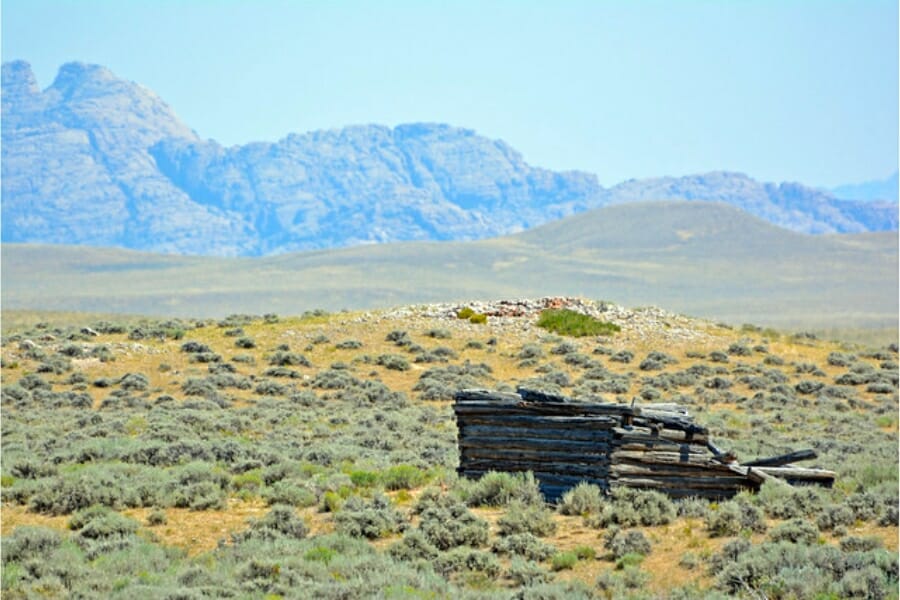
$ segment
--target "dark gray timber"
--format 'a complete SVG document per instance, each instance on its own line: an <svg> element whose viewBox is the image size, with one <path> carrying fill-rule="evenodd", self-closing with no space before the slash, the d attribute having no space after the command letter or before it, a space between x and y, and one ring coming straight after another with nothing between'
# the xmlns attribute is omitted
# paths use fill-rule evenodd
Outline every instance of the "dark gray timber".
<svg viewBox="0 0 900 600"><path fill-rule="evenodd" d="M830 486L834 479L834 472L785 466L792 462L816 457L812 451L804 450L739 464L733 454L717 447L710 439L706 429L694 423L684 407L668 404L636 405L576 402L562 396L521 389L518 394L500 393L481 390L467 390L457 394L454 409L457 419L460 460L457 472L464 477L477 478L489 472L532 472L547 500L555 501L580 482L591 483L606 491L613 487L622 486L658 490L674 497L730 498L743 489L757 490L766 480Z"/></svg>
<svg viewBox="0 0 900 600"><path fill-rule="evenodd" d="M774 467L783 466L795 462L814 459L819 456L813 449L805 449L764 459L758 459L742 463L745 466Z"/></svg>

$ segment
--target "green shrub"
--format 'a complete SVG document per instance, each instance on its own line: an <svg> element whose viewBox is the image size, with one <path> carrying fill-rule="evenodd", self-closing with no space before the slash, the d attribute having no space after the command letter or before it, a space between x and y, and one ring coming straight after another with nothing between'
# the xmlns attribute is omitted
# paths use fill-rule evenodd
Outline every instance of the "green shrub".
<svg viewBox="0 0 900 600"><path fill-rule="evenodd" d="M501 506L517 500L525 504L543 504L543 499L537 482L531 472L508 473L491 471L485 474L478 480L462 487L461 492L468 506Z"/></svg>
<svg viewBox="0 0 900 600"><path fill-rule="evenodd" d="M414 466L401 464L389 467L381 476L381 480L386 489L390 490L411 489L418 487L423 484L426 478L426 474Z"/></svg>
<svg viewBox="0 0 900 600"><path fill-rule="evenodd" d="M147 518L147 525L153 527L151 526L156 526L163 525L167 523L167 516L165 510L159 508L155 508L148 513Z"/></svg>
<svg viewBox="0 0 900 600"><path fill-rule="evenodd" d="M628 554L635 554L646 555L650 553L651 549L651 544L640 530L623 530L616 527L611 527L604 535L604 548L609 552L613 559L618 559Z"/></svg>
<svg viewBox="0 0 900 600"><path fill-rule="evenodd" d="M535 561L544 561L556 552L555 548L534 535L530 533L518 533L505 536L498 539L493 546L493 550L500 554L507 554Z"/></svg>
<svg viewBox="0 0 900 600"><path fill-rule="evenodd" d="M354 339L348 339L350 340L345 340L336 344L334 348L341 350L347 350L358 349L363 346L362 342Z"/></svg>
<svg viewBox="0 0 900 600"><path fill-rule="evenodd" d="M286 351L277 351L268 358L268 363L273 366L297 366L312 367L311 362L304 356L297 353Z"/></svg>
<svg viewBox="0 0 900 600"><path fill-rule="evenodd" d="M463 546L452 549L439 555L434 562L434 567L437 572L446 575L468 571L483 573L490 578L496 578L500 573L500 564L496 557L491 553Z"/></svg>
<svg viewBox="0 0 900 600"><path fill-rule="evenodd" d="M794 543L800 543L808 545L816 543L819 537L819 531L815 524L805 520L799 519L792 519L776 526L769 531L769 539L773 542L786 541Z"/></svg>
<svg viewBox="0 0 900 600"><path fill-rule="evenodd" d="M759 532L765 531L766 527L762 511L745 500L735 499L721 503L716 507L712 507L706 517L706 527L710 537L724 537L736 535L744 530Z"/></svg>
<svg viewBox="0 0 900 600"><path fill-rule="evenodd" d="M541 312L537 324L538 326L554 333L576 337L607 335L611 335L622 330L619 326L613 323L605 322L583 314L567 309L548 309Z"/></svg>
<svg viewBox="0 0 900 600"><path fill-rule="evenodd" d="M610 501L606 503L598 514L588 516L587 523L592 527L606 527L610 525L618 525L627 527L638 526L649 526L667 524L674 520L676 513L674 504L666 495L655 491L621 487L617 487L612 490Z"/></svg>
<svg viewBox="0 0 900 600"><path fill-rule="evenodd" d="M430 337L436 339L449 339L452 337L450 331L444 328L434 328L425 332L424 336Z"/></svg>
<svg viewBox="0 0 900 600"><path fill-rule="evenodd" d="M427 506L421 513L418 529L432 545L441 550L462 546L480 547L487 543L488 537L488 525L486 521L477 517L461 503L455 503L442 506L435 504Z"/></svg>
<svg viewBox="0 0 900 600"><path fill-rule="evenodd" d="M252 338L244 336L236 339L235 344L236 347L244 349L251 349L256 347L256 343Z"/></svg>
<svg viewBox="0 0 900 600"><path fill-rule="evenodd" d="M124 516L105 506L96 505L75 513L68 522L69 529L74 531L79 539L97 539L128 535L135 533L140 525L136 520Z"/></svg>
<svg viewBox="0 0 900 600"><path fill-rule="evenodd" d="M584 482L581 482L573 488L564 493L557 507L559 512L564 515L577 516L586 516L600 512L603 506L603 492L598 486Z"/></svg>
<svg viewBox="0 0 900 600"><path fill-rule="evenodd" d="M470 318L477 313L471 308L469 307L464 307L457 312L457 318L465 320L471 319Z"/></svg>
<svg viewBox="0 0 900 600"><path fill-rule="evenodd" d="M497 523L500 535L504 536L514 534L529 533L541 537L550 535L556 531L556 524L553 518L553 512L542 504L525 504L520 501L512 501L508 505L504 514L498 519Z"/></svg>
<svg viewBox="0 0 900 600"><path fill-rule="evenodd" d="M389 370L406 371L411 368L407 359L402 356L394 354L382 354L377 357L375 363L380 366L382 366Z"/></svg>
<svg viewBox="0 0 900 600"><path fill-rule="evenodd" d="M407 518L403 513L394 508L389 498L382 494L377 494L370 502L358 496L351 496L334 516L335 527L338 532L353 537L362 537L370 539L375 539L404 531L408 526Z"/></svg>
<svg viewBox="0 0 900 600"><path fill-rule="evenodd" d="M546 570L535 562L514 557L511 562L507 574L510 579L518 585L530 588L539 584L548 582L552 579L552 575Z"/></svg>
<svg viewBox="0 0 900 600"><path fill-rule="evenodd" d="M578 560L578 556L573 552L569 551L559 552L554 555L551 560L551 568L553 571L568 570L574 567Z"/></svg>
<svg viewBox="0 0 900 600"><path fill-rule="evenodd" d="M469 321L474 324L486 324L488 319L487 315L481 313L477 313L469 316Z"/></svg>

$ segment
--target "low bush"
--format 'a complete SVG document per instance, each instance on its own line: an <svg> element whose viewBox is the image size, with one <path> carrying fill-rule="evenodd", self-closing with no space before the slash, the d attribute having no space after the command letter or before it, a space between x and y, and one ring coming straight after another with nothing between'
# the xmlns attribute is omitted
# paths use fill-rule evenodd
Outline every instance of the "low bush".
<svg viewBox="0 0 900 600"><path fill-rule="evenodd" d="M354 537L362 537L370 539L375 539L404 531L408 526L408 520L403 513L394 508L389 498L382 494L377 494L370 502L358 496L351 496L334 516L335 529L340 533Z"/></svg>
<svg viewBox="0 0 900 600"><path fill-rule="evenodd" d="M381 480L385 488L389 490L412 489L420 486L425 482L426 474L416 467L409 465L393 465L381 474Z"/></svg>
<svg viewBox="0 0 900 600"><path fill-rule="evenodd" d="M259 519L250 519L248 530L232 535L233 542L240 543L250 540L276 540L280 539L303 540L309 533L309 529L304 520L297 515L294 507L285 505L274 505L266 515Z"/></svg>
<svg viewBox="0 0 900 600"><path fill-rule="evenodd" d="M581 482L573 488L564 493L557 507L558 511L563 515L580 516L586 516L599 513L602 509L604 503L602 490L598 486L584 482Z"/></svg>
<svg viewBox="0 0 900 600"><path fill-rule="evenodd" d="M575 337L594 336L608 336L620 331L620 327L613 323L601 321L593 317L567 309L548 309L541 312L537 326L557 334Z"/></svg>
<svg viewBox="0 0 900 600"><path fill-rule="evenodd" d="M710 537L724 537L736 535L745 529L754 532L764 532L766 527L762 511L745 499L738 498L724 502L714 507L711 506L706 518L706 527Z"/></svg>
<svg viewBox="0 0 900 600"><path fill-rule="evenodd" d="M409 370L411 368L407 359L402 356L394 354L382 354L377 357L375 361L376 364L390 370L405 371Z"/></svg>
<svg viewBox="0 0 900 600"><path fill-rule="evenodd" d="M498 529L501 536L525 533L530 533L536 536L542 537L550 535L556 531L556 524L554 520L552 511L542 504L525 504L519 501L511 501L508 506L506 511L497 521Z"/></svg>
<svg viewBox="0 0 900 600"><path fill-rule="evenodd" d="M772 528L769 532L769 539L773 542L786 541L794 543L800 543L808 545L815 544L819 537L819 531L815 524L802 519L793 519L782 523Z"/></svg>
<svg viewBox="0 0 900 600"><path fill-rule="evenodd" d="M639 530L623 530L616 527L611 527L604 535L604 547L610 554L613 559L617 560L629 554L635 554L646 555L650 553L651 549L651 544L644 534Z"/></svg>
<svg viewBox="0 0 900 600"><path fill-rule="evenodd" d="M526 505L535 504L543 504L543 499L537 482L531 472L519 473L496 472L492 471L485 474L477 481L463 483L460 491L467 504L471 506L502 506L514 501L519 501Z"/></svg>
<svg viewBox="0 0 900 600"><path fill-rule="evenodd" d="M556 552L555 548L534 535L530 533L518 533L505 536L498 539L493 546L493 550L498 553L521 557L528 560L539 561L546 560Z"/></svg>
<svg viewBox="0 0 900 600"><path fill-rule="evenodd" d="M446 550L460 546L480 547L486 544L488 540L488 523L476 516L461 503L449 503L445 505L431 504L421 511L418 529L430 543L440 550Z"/></svg>
<svg viewBox="0 0 900 600"><path fill-rule="evenodd" d="M501 567L496 557L491 553L467 547L457 547L441 554L434 560L434 567L437 572L446 576L455 573L459 573L467 571L482 573L490 578L496 578L500 573Z"/></svg>
<svg viewBox="0 0 900 600"><path fill-rule="evenodd" d="M670 523L676 516L675 505L667 496L659 492L622 487L613 488L610 500L598 514L589 516L586 522L592 527L606 527L612 525L617 525L626 527L662 525Z"/></svg>
<svg viewBox="0 0 900 600"><path fill-rule="evenodd" d="M525 586L533 590L536 585L548 582L552 579L552 575L548 571L532 560L513 557L506 575L515 583L520 586ZM540 595L539 598L553 598L553 596L545 595ZM572 598L568 594L560 598Z"/></svg>
<svg viewBox="0 0 900 600"><path fill-rule="evenodd" d="M573 551L557 552L551 559L551 568L553 571L568 570L572 569L578 561L578 557Z"/></svg>

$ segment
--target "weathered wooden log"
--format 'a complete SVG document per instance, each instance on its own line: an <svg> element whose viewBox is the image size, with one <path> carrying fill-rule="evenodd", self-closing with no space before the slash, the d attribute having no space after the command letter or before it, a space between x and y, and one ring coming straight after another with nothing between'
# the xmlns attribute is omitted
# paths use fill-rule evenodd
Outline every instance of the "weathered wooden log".
<svg viewBox="0 0 900 600"><path fill-rule="evenodd" d="M690 464L674 465L632 464L612 463L609 467L610 476L646 475L659 476L688 477L717 477L723 475L729 475L733 473L723 465L712 466L699 464L692 465Z"/></svg>
<svg viewBox="0 0 900 600"><path fill-rule="evenodd" d="M610 457L613 464L623 463L628 464L633 463L651 465L688 465L711 466L716 465L727 470L727 466L718 463L713 456L697 454L688 452L642 451L621 450L615 449Z"/></svg>
<svg viewBox="0 0 900 600"><path fill-rule="evenodd" d="M468 446L461 445L462 451L460 455L469 458L481 458L497 460L499 462L505 460L530 460L540 462L565 464L569 463L592 464L612 464L607 452L590 453L586 452L557 452L539 448L487 447L479 445Z"/></svg>
<svg viewBox="0 0 900 600"><path fill-rule="evenodd" d="M590 403L573 401L566 397L539 391L520 388L517 391L523 401L535 410L550 411L556 414L600 414L636 416L641 414L640 408L625 404L609 403Z"/></svg>
<svg viewBox="0 0 900 600"><path fill-rule="evenodd" d="M836 474L832 471L819 469L792 467L765 467L753 466L752 470L785 480L791 483L812 483L829 487L833 484Z"/></svg>
<svg viewBox="0 0 900 600"><path fill-rule="evenodd" d="M741 464L745 466L770 467L775 467L787 465L791 463L806 460L816 459L818 455L813 449L805 449L768 458L742 462Z"/></svg>
<svg viewBox="0 0 900 600"><path fill-rule="evenodd" d="M687 444L682 444L665 440L657 440L655 441L649 441L626 443L623 444L617 443L612 446L614 452L619 451L649 451L647 450L675 452L679 453L683 452L710 457L709 453L705 447Z"/></svg>
<svg viewBox="0 0 900 600"><path fill-rule="evenodd" d="M536 415L545 414L555 416L621 416L617 410L607 408L611 405L600 405L583 403L557 404L520 402L516 403L472 401L457 401L453 407L456 414L495 413L527 414Z"/></svg>
<svg viewBox="0 0 900 600"><path fill-rule="evenodd" d="M642 410L642 415L646 415L649 413L659 412L664 414L668 413L687 416L688 414L688 409L682 405L671 403L643 403L635 405Z"/></svg>
<svg viewBox="0 0 900 600"><path fill-rule="evenodd" d="M591 416L587 417L569 416L536 415L519 413L511 414L500 411L486 411L471 413L465 412L456 414L458 423L464 425L476 425L516 427L524 428L557 427L584 430L610 430L614 427L619 425L618 419L605 416Z"/></svg>
<svg viewBox="0 0 900 600"><path fill-rule="evenodd" d="M526 428L488 425L477 425L459 424L459 437L488 437L495 436L509 438L516 438L521 437L528 438L557 439L565 441L599 441L608 442L613 438L610 431L605 429L593 430L585 430L568 428L546 427L539 426Z"/></svg>
<svg viewBox="0 0 900 600"><path fill-rule="evenodd" d="M465 389L456 393L454 398L457 402L470 400L477 401L501 401L511 403L516 403L522 400L520 395L513 393L494 391L482 389Z"/></svg>
<svg viewBox="0 0 900 600"><path fill-rule="evenodd" d="M658 413L647 416L643 415L635 417L633 423L637 426L649 426L652 424L660 424L667 429L677 430L705 435L709 432L706 428L696 424L690 418L676 415L670 416Z"/></svg>
<svg viewBox="0 0 900 600"><path fill-rule="evenodd" d="M677 442L689 443L706 446L707 438L704 434L694 433L665 429L657 431L647 427L635 427L629 428L615 427L612 431L617 439L635 441L661 439Z"/></svg>
<svg viewBox="0 0 900 600"><path fill-rule="evenodd" d="M550 452L571 451L582 453L609 453L610 447L609 442L595 441L566 441L540 438L510 437L465 436L458 440L459 447L502 448L533 449L542 450Z"/></svg>

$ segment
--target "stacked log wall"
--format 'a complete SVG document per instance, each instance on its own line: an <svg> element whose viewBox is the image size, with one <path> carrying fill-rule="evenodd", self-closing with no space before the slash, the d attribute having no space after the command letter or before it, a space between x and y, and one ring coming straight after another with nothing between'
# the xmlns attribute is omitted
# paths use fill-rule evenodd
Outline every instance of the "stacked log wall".
<svg viewBox="0 0 900 600"><path fill-rule="evenodd" d="M683 408L673 405L630 406L622 404L582 403L530 390L519 390L518 395L466 389L457 395L454 407L457 419L460 460L458 470L461 476L477 478L491 471L534 473L547 500L555 501L581 481L597 485L605 491L621 486L658 490L674 497L730 498L742 490L756 490L764 481L777 478L791 482L829 485L835 475L828 471L769 466L785 457L764 460L743 466L710 442L706 429L694 423ZM792 453L788 458L804 454Z"/></svg>

